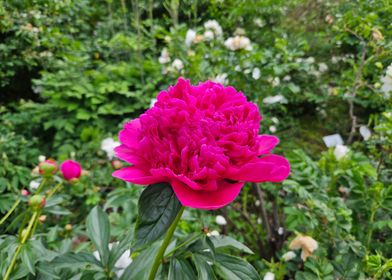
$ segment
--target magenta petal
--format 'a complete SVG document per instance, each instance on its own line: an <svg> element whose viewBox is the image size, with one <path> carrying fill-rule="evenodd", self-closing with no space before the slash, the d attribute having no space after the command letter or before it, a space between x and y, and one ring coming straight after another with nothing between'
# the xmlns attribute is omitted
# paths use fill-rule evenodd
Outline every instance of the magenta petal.
<svg viewBox="0 0 392 280"><path fill-rule="evenodd" d="M259 149L258 151L259 155L264 154L270 153L270 152L279 142L279 138L275 137L277 136L269 135L259 135L258 137L259 145Z"/></svg>
<svg viewBox="0 0 392 280"><path fill-rule="evenodd" d="M161 182L165 181L165 178L152 176L144 171L133 166L129 166L131 167L126 167L121 169L114 172L113 172L112 176L113 176L122 180L136 184L143 185L147 185Z"/></svg>
<svg viewBox="0 0 392 280"><path fill-rule="evenodd" d="M136 165L139 167L143 167L148 166L148 163L132 149L127 146L123 145L121 145L113 149L116 155L118 158L134 165Z"/></svg>
<svg viewBox="0 0 392 280"><path fill-rule="evenodd" d="M171 184L175 193L177 197L180 201L183 206L199 209L212 210L220 208L230 203L236 198L244 184L243 182L231 183L222 180L218 183L218 187L216 191L210 191L194 190L189 187L182 182L177 180L173 180Z"/></svg>
<svg viewBox="0 0 392 280"><path fill-rule="evenodd" d="M129 147L137 148L139 145L138 137L139 133L139 130L141 126L140 120L141 119L137 118L125 124L123 130L120 131L119 135L119 139L122 144L124 144Z"/></svg>
<svg viewBox="0 0 392 280"><path fill-rule="evenodd" d="M240 168L231 168L228 173L228 178L235 180L253 182L278 182L282 181L287 178L290 172L290 166L288 161L284 157L276 155L269 155L259 158L255 161L244 165Z"/></svg>

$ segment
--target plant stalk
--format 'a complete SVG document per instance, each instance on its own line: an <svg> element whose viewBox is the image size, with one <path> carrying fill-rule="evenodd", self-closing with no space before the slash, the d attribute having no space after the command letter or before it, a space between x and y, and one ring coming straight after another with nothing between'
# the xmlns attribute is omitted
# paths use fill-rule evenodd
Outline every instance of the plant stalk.
<svg viewBox="0 0 392 280"><path fill-rule="evenodd" d="M157 254L155 257L152 268L149 275L148 280L154 280L159 267L162 261L164 253L165 253L167 246L168 246L173 235L178 223L180 220L185 208L186 207L182 206L178 213L173 222L169 228Z"/></svg>
<svg viewBox="0 0 392 280"><path fill-rule="evenodd" d="M19 204L21 200L19 199L17 199L11 208L6 214L0 221L0 225L4 223L7 219L13 212L16 209Z"/></svg>

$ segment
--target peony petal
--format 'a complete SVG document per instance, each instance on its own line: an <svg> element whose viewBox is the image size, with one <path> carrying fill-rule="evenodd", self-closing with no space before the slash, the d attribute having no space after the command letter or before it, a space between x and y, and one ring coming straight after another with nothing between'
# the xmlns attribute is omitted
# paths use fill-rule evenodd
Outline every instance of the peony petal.
<svg viewBox="0 0 392 280"><path fill-rule="evenodd" d="M125 124L123 130L120 131L119 135L119 139L122 144L124 144L129 147L135 147L135 148L139 146L138 136L139 134L138 130L139 130L141 126L140 120L141 119L137 118Z"/></svg>
<svg viewBox="0 0 392 280"><path fill-rule="evenodd" d="M212 210L220 208L230 203L236 198L244 184L243 182L231 183L222 180L218 183L218 187L216 191L210 191L194 190L189 187L182 182L177 180L172 180L171 184L175 193L177 197L183 205L188 207L206 210Z"/></svg>
<svg viewBox="0 0 392 280"><path fill-rule="evenodd" d="M148 167L148 164L145 159L138 155L137 151L134 150L125 145L121 145L115 148L114 149L115 155L120 159L137 166L142 169L147 169L144 167Z"/></svg>
<svg viewBox="0 0 392 280"><path fill-rule="evenodd" d="M260 135L256 138L258 138L259 144L259 151L258 149L259 155L264 154L270 153L270 152L279 142L279 138L275 137L277 136L269 135Z"/></svg>
<svg viewBox="0 0 392 280"><path fill-rule="evenodd" d="M121 169L114 172L113 172L112 176L113 176L122 180L136 184L143 185L147 185L166 181L165 178L161 177L152 176L146 172L136 167L132 166L128 167L126 167Z"/></svg>
<svg viewBox="0 0 392 280"><path fill-rule="evenodd" d="M240 181L255 182L278 182L282 181L287 178L290 172L290 166L288 161L284 157L276 155L267 155L253 162L245 164L239 168L229 168L227 178Z"/></svg>

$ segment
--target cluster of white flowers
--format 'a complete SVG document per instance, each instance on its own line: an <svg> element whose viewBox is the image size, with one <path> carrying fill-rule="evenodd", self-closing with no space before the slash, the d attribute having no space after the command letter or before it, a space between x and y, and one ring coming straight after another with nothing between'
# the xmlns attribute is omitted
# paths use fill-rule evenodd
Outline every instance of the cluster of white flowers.
<svg viewBox="0 0 392 280"><path fill-rule="evenodd" d="M190 46L191 46L195 39L197 35L196 31L192 29L189 29L186 34L185 39L185 45L189 47Z"/></svg>
<svg viewBox="0 0 392 280"><path fill-rule="evenodd" d="M113 159L114 155L115 157L114 148L120 145L121 143L117 141L116 141L112 138L109 137L102 140L101 145L101 149L106 152L107 156L109 160Z"/></svg>
<svg viewBox="0 0 392 280"><path fill-rule="evenodd" d="M222 28L219 23L215 20L209 20L204 23L204 27L206 30L204 34L205 39L209 40L214 39L214 36L218 38L222 36L223 34ZM207 35L205 34L208 33Z"/></svg>
<svg viewBox="0 0 392 280"><path fill-rule="evenodd" d="M273 96L269 96L263 99L263 103L266 104L273 104L278 103L285 104L287 103L287 99L284 96L280 95L277 95Z"/></svg>
<svg viewBox="0 0 392 280"><path fill-rule="evenodd" d="M382 86L381 85L381 90L384 94L385 99L388 99L390 96L391 91L392 93L392 64L387 67L387 68L385 76L381 78Z"/></svg>
<svg viewBox="0 0 392 280"><path fill-rule="evenodd" d="M229 50L233 51L242 50L240 49L248 50L252 50L252 47L250 39L247 37L238 35L234 37L229 37L224 43L224 44Z"/></svg>

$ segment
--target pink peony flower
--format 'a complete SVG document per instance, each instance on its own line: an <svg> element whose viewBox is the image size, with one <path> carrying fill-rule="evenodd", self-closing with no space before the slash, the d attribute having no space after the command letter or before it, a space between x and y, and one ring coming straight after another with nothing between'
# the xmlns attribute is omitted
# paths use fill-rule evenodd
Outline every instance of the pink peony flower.
<svg viewBox="0 0 392 280"><path fill-rule="evenodd" d="M139 117L127 123L118 135L122 145L114 149L117 157L133 165L113 172L114 177L137 184L146 185L161 182L169 182L181 203L185 206L202 209L215 209L225 206L235 199L245 182L278 182L283 180L289 175L290 169L289 162L283 157L269 153L279 141L274 135L258 135L261 116L256 105L247 101L245 96L231 87L225 87L220 84L208 81L192 87L189 81L180 78L176 85L160 93L154 106Z"/></svg>
<svg viewBox="0 0 392 280"><path fill-rule="evenodd" d="M71 180L80 178L82 170L81 166L78 162L71 160L66 160L61 164L60 169L63 176L67 181L71 181Z"/></svg>

